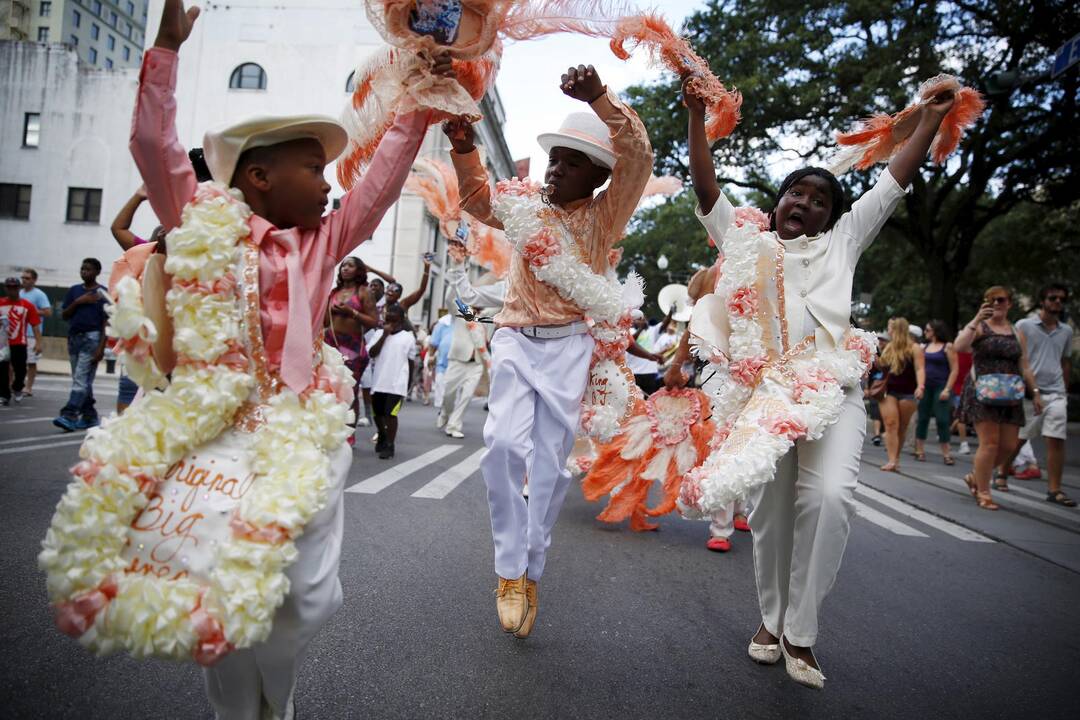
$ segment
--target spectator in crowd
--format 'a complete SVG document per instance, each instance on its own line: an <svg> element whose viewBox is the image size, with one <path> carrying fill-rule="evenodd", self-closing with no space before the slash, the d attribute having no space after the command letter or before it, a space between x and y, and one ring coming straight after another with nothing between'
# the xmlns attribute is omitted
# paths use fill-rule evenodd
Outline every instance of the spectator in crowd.
<svg viewBox="0 0 1080 720"><path fill-rule="evenodd" d="M52 316L52 308L49 298L41 289L36 287L38 272L32 268L25 268L21 274L21 280L22 288L19 293L20 298L26 300L35 306L42 321L36 325L28 326L27 331L27 374L24 395L31 396L37 372L37 367L42 351L41 343L44 336L44 319Z"/></svg>
<svg viewBox="0 0 1080 720"><path fill-rule="evenodd" d="M146 191L144 186L140 186L118 213L110 228L111 233L124 252L136 246L148 242L156 242L164 239L163 227L159 225L152 231L149 240L141 238L130 230L135 215L138 209L147 199Z"/></svg>
<svg viewBox="0 0 1080 720"><path fill-rule="evenodd" d="M375 340L370 349L370 355L373 360L372 398L375 422L378 432L376 443L376 451L380 459L393 459L398 425L398 415L408 389L409 373L409 362L416 352L415 336L407 328L407 321L404 310L398 303L385 306L383 327L376 332Z"/></svg>
<svg viewBox="0 0 1080 720"><path fill-rule="evenodd" d="M433 255L426 252L423 257L424 268L420 286L406 297L402 298L403 286L395 281L389 281L386 287L384 300L386 305L399 304L407 313L409 309L423 298L428 286Z"/></svg>
<svg viewBox="0 0 1080 720"><path fill-rule="evenodd" d="M456 439L464 439L463 427L464 415L482 378L485 367L488 363L486 333L478 322L468 321L461 317L454 317L450 329L450 343L443 395L443 402L436 422L437 427L444 427L446 435Z"/></svg>
<svg viewBox="0 0 1080 720"><path fill-rule="evenodd" d="M925 442L927 438L930 420L934 419L938 438L946 466L956 463L951 455L950 440L951 410L951 390L955 382L957 371L956 353L950 340L948 328L942 320L931 320L926 326L924 333L926 343L923 349L926 385L924 393L918 404L915 453L916 460L925 461Z"/></svg>
<svg viewBox="0 0 1080 720"><path fill-rule="evenodd" d="M1022 398L1011 398L1008 392L994 391L989 383L984 383L986 390L980 392L977 388L979 376L996 376L998 388L1011 387L1010 377L1022 376L1026 388L1034 393L1034 414L1043 413L1042 401L1027 359L1025 338L1015 331L1007 316L1012 304L1012 293L1003 286L993 286L984 293L984 301L976 315L958 334L955 345L958 352L971 350L973 354L973 380L965 385L961 409L962 421L974 423L980 446L975 455L973 472L966 475L964 479L980 508L993 511L1000 508L993 500L990 487L993 468L1011 458L1016 449L1019 431L1025 425ZM995 483L995 488L1002 491L1009 490L1003 478Z"/></svg>
<svg viewBox="0 0 1080 720"><path fill-rule="evenodd" d="M433 385L433 405L440 413L435 424L437 428L443 427L446 418L442 414L446 373L449 362L449 356L452 340L452 327L454 319L453 311L443 315L435 324L429 337L428 344L433 349L435 357L435 375Z"/></svg>
<svg viewBox="0 0 1080 720"><path fill-rule="evenodd" d="M83 282L72 286L68 291L62 304L62 318L68 322L68 350L72 376L72 387L68 401L52 423L66 432L91 428L99 424L93 392L93 385L98 365L103 357L106 339L105 332L106 319L105 306L107 296L106 289L96 281L101 271L101 262L95 258L87 258L82 261L80 272Z"/></svg>
<svg viewBox="0 0 1080 720"><path fill-rule="evenodd" d="M660 363L663 362L662 350L672 347L666 340L661 341L661 337L666 338L666 331L671 322L671 316L675 309L674 302L671 309L663 321L650 324L644 315L640 310L633 310L633 341L645 354L628 351L625 362L628 368L633 373L636 383L646 397L660 388ZM657 345L662 346L661 350L653 351Z"/></svg>
<svg viewBox="0 0 1080 720"><path fill-rule="evenodd" d="M899 470L899 456L909 423L916 410L916 403L923 397L925 390L925 362L922 348L913 341L906 318L898 317L890 320L888 324L889 340L881 354L878 363L887 376L885 397L879 403L883 423L888 462L880 469L893 472Z"/></svg>
<svg viewBox="0 0 1080 720"><path fill-rule="evenodd" d="M952 432L959 436L961 442L958 449L959 455L969 455L971 451L968 441L968 424L960 418L961 401L965 385L970 379L973 360L972 352L963 352L956 350L954 344L954 350L956 357L957 375L953 385L951 398L953 423Z"/></svg>
<svg viewBox="0 0 1080 720"><path fill-rule="evenodd" d="M868 404L868 415L872 422L872 444L879 447L882 442L883 422L880 410L880 400L871 398ZM885 372L878 362L872 366L866 381L866 389L868 390L884 378ZM876 336L878 341L878 351L879 355L884 349L889 339L887 332L878 332Z"/></svg>
<svg viewBox="0 0 1080 720"><path fill-rule="evenodd" d="M1072 327L1062 320L1062 313L1068 298L1068 291L1065 286L1055 283L1041 288L1038 295L1039 307L1037 314L1019 321L1016 325L1016 330L1026 343L1026 351L1043 408L1042 414L1030 413L1026 424L1020 433L1020 438L1027 440L1041 434L1046 444L1047 458L1048 502L1075 508L1076 502L1064 493L1061 486L1065 456L1068 386L1071 370L1070 356L1073 334ZM1011 463L1005 463L1000 469L1000 475L1005 478L1011 468Z"/></svg>
<svg viewBox="0 0 1080 720"><path fill-rule="evenodd" d="M41 323L36 307L30 302L20 297L20 279L10 276L4 282L4 295L0 300L0 332L5 336L6 348L0 358L0 404L7 407L13 397L17 403L22 400L26 377L28 350L27 346L29 329Z"/></svg>
<svg viewBox="0 0 1080 720"><path fill-rule="evenodd" d="M368 290L371 300L375 307L376 327L367 330L364 337L366 345L369 349L374 342L377 329L382 327L383 321L383 311L386 304L385 291L385 282L396 282L392 276L365 265L365 268L369 274L368 285ZM373 364L369 362L361 377L360 387L364 406L364 415L357 418L357 426L366 427L371 424L372 414L371 390L372 384ZM370 277L374 274L378 277Z"/></svg>

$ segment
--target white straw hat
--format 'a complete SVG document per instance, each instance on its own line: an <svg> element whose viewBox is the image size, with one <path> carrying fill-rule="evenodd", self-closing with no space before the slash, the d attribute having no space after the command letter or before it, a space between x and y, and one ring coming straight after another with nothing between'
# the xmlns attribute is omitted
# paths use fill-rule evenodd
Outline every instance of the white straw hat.
<svg viewBox="0 0 1080 720"><path fill-rule="evenodd" d="M608 126L594 114L580 112L568 114L558 132L542 133L536 139L544 151L549 153L553 147L565 147L582 152L597 164L610 170L615 164L615 156Z"/></svg>
<svg viewBox="0 0 1080 720"><path fill-rule="evenodd" d="M266 116L253 117L239 123L206 132L203 141L204 156L213 179L230 185L240 155L247 149L270 146L298 139L311 138L319 141L325 151L327 163L332 162L343 152L348 142L348 135L344 127L331 117L318 115L280 117Z"/></svg>

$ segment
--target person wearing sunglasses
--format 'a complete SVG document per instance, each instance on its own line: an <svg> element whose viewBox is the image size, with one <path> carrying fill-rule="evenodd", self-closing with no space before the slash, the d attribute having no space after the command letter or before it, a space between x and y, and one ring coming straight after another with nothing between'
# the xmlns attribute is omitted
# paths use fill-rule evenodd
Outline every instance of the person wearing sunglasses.
<svg viewBox="0 0 1080 720"><path fill-rule="evenodd" d="M1016 331L1026 342L1028 356L1044 411L1029 417L1019 436L1022 441L1041 435L1045 441L1047 457L1047 502L1074 508L1077 503L1062 491L1062 478L1065 454L1067 419L1067 402L1071 369L1070 352L1072 347L1073 329L1062 317L1068 298L1068 288L1054 282L1042 288L1038 292L1039 304L1038 313L1017 322ZM999 476L1005 477L1012 466L1012 457L999 470Z"/></svg>
<svg viewBox="0 0 1080 720"><path fill-rule="evenodd" d="M1036 416L1043 412L1042 400L1028 362L1025 338L1014 329L1007 316L1012 304L1012 292L1003 286L993 286L984 293L984 301L976 315L958 334L955 344L957 352L973 351L973 366L971 375L965 386L961 406L962 419L974 424L980 445L975 455L973 472L963 477L981 509L996 510L1000 507L993 501L990 488L992 469L1009 459L1017 451L1019 430L1026 424L1023 402L1025 389L1033 395L1033 409ZM1002 477L994 483L995 489L1005 492L1009 488Z"/></svg>

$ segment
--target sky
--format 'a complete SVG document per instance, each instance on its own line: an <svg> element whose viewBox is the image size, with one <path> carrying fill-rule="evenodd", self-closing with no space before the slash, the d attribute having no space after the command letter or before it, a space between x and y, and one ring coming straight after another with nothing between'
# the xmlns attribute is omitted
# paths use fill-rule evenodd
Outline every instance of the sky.
<svg viewBox="0 0 1080 720"><path fill-rule="evenodd" d="M584 105L563 95L559 88L560 76L572 65L593 64L605 84L618 93L631 85L659 79L663 71L650 66L642 49L637 50L628 62L621 61L612 54L607 40L567 34L510 44L505 49L496 85L506 112L504 133L512 155L516 160L528 156L532 157L530 174L535 179L541 179L547 158L536 142L536 136L542 132L557 130L566 114L583 111ZM661 13L677 32L686 16L705 6L703 0L665 0Z"/></svg>

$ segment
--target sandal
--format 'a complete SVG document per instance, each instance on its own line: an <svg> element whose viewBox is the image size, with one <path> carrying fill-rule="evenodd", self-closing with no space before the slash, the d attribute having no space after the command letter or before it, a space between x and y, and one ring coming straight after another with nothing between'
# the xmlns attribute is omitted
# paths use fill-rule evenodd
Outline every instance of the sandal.
<svg viewBox="0 0 1080 720"><path fill-rule="evenodd" d="M990 492L983 493L979 492L976 496L977 503L979 508L994 511L998 510L1001 507L993 501Z"/></svg>
<svg viewBox="0 0 1080 720"><path fill-rule="evenodd" d="M973 473L967 473L963 479L967 486L973 498L977 498L977 485Z"/></svg>
<svg viewBox="0 0 1080 720"><path fill-rule="evenodd" d="M885 472L899 472L899 466L897 463L893 463L889 462L879 468Z"/></svg>
<svg viewBox="0 0 1080 720"><path fill-rule="evenodd" d="M951 466L955 465L955 461L952 456L946 455L943 459L943 463L947 466Z"/></svg>
<svg viewBox="0 0 1080 720"><path fill-rule="evenodd" d="M1003 475L999 473L995 473L993 481L993 488L1003 492L1009 492L1009 487L1007 481L1007 476Z"/></svg>
<svg viewBox="0 0 1080 720"><path fill-rule="evenodd" d="M923 462L925 462L926 459L925 452L916 452L914 455L916 461Z"/></svg>
<svg viewBox="0 0 1080 720"><path fill-rule="evenodd" d="M1047 495L1047 501L1053 503L1068 507L1076 507L1077 503L1066 495L1063 491L1059 490L1058 491L1048 492Z"/></svg>

